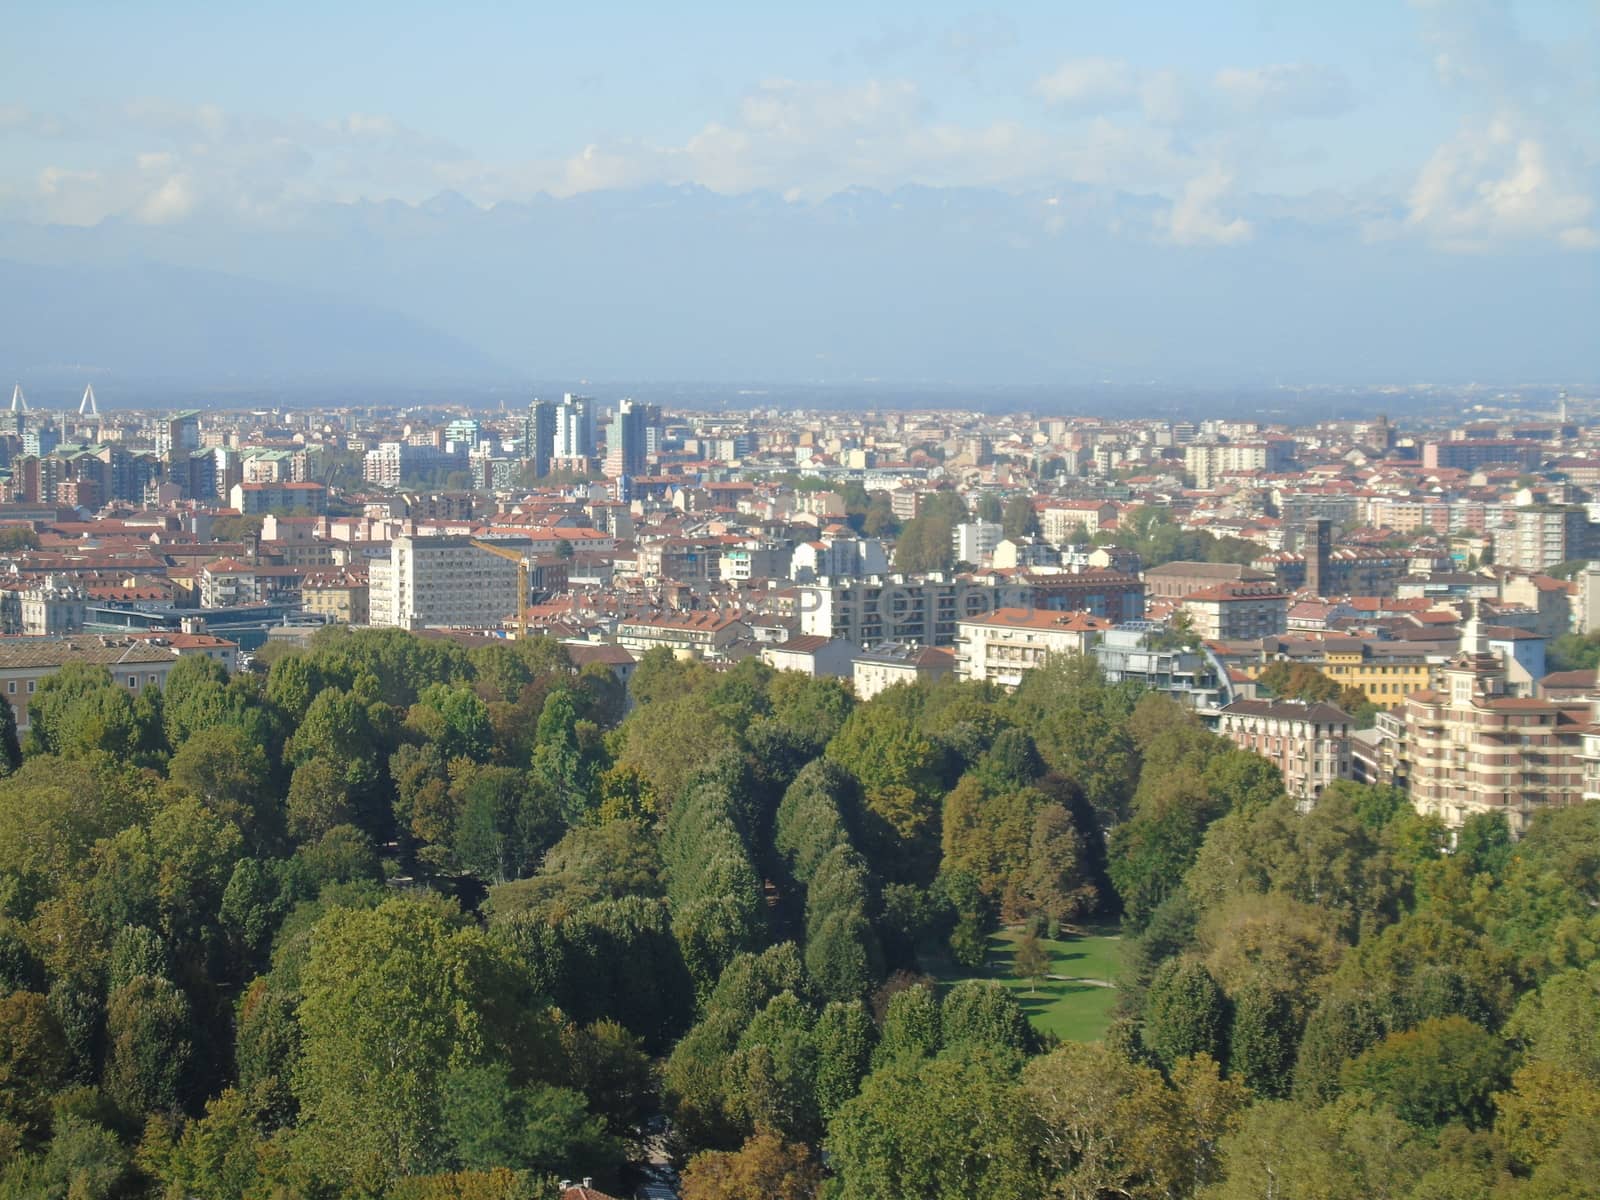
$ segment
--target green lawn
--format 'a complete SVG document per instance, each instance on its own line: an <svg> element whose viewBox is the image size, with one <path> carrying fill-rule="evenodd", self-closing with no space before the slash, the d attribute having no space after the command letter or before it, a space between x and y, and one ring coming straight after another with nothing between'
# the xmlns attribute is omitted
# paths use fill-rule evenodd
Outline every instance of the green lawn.
<svg viewBox="0 0 1600 1200"><path fill-rule="evenodd" d="M989 937L988 970L977 977L998 979L1011 989L1037 1029L1069 1041L1090 1041L1100 1039L1110 1022L1117 995L1115 988L1077 980L1116 981L1119 960L1118 941L1114 926L1042 942L1052 958L1051 974L1068 978L1039 981L1037 990L1026 980L1016 979L1012 973L1012 960L1019 933L1007 929ZM967 977L947 963L933 973L947 986Z"/></svg>

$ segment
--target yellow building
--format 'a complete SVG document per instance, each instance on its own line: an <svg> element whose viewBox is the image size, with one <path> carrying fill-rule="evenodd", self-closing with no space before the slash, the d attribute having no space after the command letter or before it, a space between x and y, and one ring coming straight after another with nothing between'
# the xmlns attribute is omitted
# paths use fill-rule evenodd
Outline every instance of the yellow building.
<svg viewBox="0 0 1600 1200"><path fill-rule="evenodd" d="M1327 649L1317 668L1340 685L1360 689L1371 704L1383 709L1391 709L1400 705L1409 693L1426 689L1432 685L1437 670L1447 657L1443 652L1431 654L1412 647L1390 651L1380 644L1362 643L1358 648Z"/></svg>

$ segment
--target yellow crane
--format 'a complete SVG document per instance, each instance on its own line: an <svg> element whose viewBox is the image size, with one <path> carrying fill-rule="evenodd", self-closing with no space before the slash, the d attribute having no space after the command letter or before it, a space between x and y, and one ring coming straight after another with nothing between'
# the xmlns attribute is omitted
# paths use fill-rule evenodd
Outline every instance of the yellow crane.
<svg viewBox="0 0 1600 1200"><path fill-rule="evenodd" d="M501 558L518 563L518 641L526 641L528 634L527 628L529 585L529 568L526 554L486 540L471 538L470 541L473 546Z"/></svg>

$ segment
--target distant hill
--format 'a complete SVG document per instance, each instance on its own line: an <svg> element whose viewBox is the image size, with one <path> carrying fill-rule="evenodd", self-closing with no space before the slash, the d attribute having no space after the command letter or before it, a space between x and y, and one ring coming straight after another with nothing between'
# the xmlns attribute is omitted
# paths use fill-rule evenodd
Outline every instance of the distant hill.
<svg viewBox="0 0 1600 1200"><path fill-rule="evenodd" d="M216 384L317 381L328 382L408 383L503 378L507 373L476 349L411 317L316 292L215 272L148 263L96 267L77 265L45 266L0 259L0 377L6 380L102 378L209 380Z"/></svg>

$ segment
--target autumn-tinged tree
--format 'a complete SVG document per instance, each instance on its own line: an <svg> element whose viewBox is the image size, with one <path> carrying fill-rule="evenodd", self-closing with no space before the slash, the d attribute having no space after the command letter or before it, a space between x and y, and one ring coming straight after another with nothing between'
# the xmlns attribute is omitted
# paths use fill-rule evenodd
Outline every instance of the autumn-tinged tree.
<svg viewBox="0 0 1600 1200"><path fill-rule="evenodd" d="M785 1141L775 1133L763 1130L750 1137L739 1150L730 1152L704 1151L694 1156L683 1172L680 1189L683 1200L812 1200L819 1195L823 1177L821 1166L808 1146Z"/></svg>

